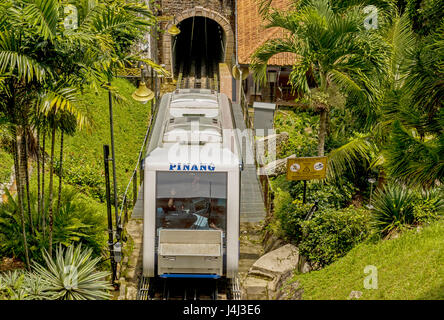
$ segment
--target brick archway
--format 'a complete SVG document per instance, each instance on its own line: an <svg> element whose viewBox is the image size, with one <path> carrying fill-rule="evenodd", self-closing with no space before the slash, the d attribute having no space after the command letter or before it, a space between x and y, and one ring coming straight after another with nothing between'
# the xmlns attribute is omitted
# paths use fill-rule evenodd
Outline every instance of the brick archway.
<svg viewBox="0 0 444 320"><path fill-rule="evenodd" d="M175 22L177 24L186 19L196 16L205 17L213 20L219 24L224 31L225 35L224 54L224 62L229 65L231 65L234 52L235 43L234 40L234 34L228 19L218 12L207 8L197 6L194 8L185 10L175 17ZM172 36L166 32L163 34L162 41L163 47L162 51L163 63L174 78L173 56L172 47ZM170 21L165 28L166 31L172 26L174 22Z"/></svg>

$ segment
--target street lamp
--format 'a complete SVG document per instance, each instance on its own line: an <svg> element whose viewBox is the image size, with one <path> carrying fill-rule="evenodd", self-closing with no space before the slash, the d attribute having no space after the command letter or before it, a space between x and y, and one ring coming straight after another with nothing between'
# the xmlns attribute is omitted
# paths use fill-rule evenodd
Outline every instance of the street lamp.
<svg viewBox="0 0 444 320"><path fill-rule="evenodd" d="M369 178L368 181L370 184L371 189L370 192L370 196L369 203L366 207L371 210L372 209L374 208L372 204L371 203L372 195L372 191L373 185L376 181L377 180L373 178Z"/></svg>
<svg viewBox="0 0 444 320"><path fill-rule="evenodd" d="M175 19L174 17L174 22L173 24L167 31L170 35L175 36L181 33L180 29L176 26L175 22Z"/></svg>
<svg viewBox="0 0 444 320"><path fill-rule="evenodd" d="M153 99L154 95L153 91L148 88L144 80L143 70L144 66L142 64L141 69L141 81L138 88L132 95L132 98L137 101L141 102L144 104Z"/></svg>

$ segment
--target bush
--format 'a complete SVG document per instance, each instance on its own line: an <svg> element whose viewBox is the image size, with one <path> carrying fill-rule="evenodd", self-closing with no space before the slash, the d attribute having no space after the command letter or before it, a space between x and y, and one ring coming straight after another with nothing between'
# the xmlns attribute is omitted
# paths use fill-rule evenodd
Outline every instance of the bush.
<svg viewBox="0 0 444 320"><path fill-rule="evenodd" d="M32 273L28 272L15 270L16 271L11 271L0 274L0 300L42 300L47 298L47 297L43 290L44 290L45 286L41 278Z"/></svg>
<svg viewBox="0 0 444 320"><path fill-rule="evenodd" d="M300 241L302 234L302 229L301 224L311 208L311 204L304 204L299 200L294 200L289 193L278 189L275 194L274 202L275 214L277 226L273 226L280 231L277 231L278 235L289 241L297 243Z"/></svg>
<svg viewBox="0 0 444 320"><path fill-rule="evenodd" d="M315 213L313 219L302 223L303 237L299 245L300 253L311 261L317 263L320 267L329 264L343 256L357 244L367 238L370 233L369 214L367 210L351 207L339 210L329 209L321 212L319 211Z"/></svg>
<svg viewBox="0 0 444 320"><path fill-rule="evenodd" d="M372 202L373 208L372 213L372 223L374 228L384 236L388 236L393 233L402 229L403 228L413 224L415 220L413 207L414 201L414 194L410 189L394 184L388 184L382 189L376 192Z"/></svg>
<svg viewBox="0 0 444 320"><path fill-rule="evenodd" d="M345 180L337 183L312 180L314 181L307 181L307 187L306 202L313 205L315 200L319 201L318 207L322 209L333 208L339 209L349 205L351 202L356 189L351 182ZM280 175L272 180L273 189L281 188L283 191L287 191L294 199L302 200L303 196L303 181L291 181L287 180L285 175Z"/></svg>
<svg viewBox="0 0 444 320"><path fill-rule="evenodd" d="M425 192L418 192L396 184L389 184L377 192L372 202L374 208L372 217L374 227L383 237L388 237L392 234L425 222L430 222L439 218L444 214L444 202L442 189L436 189Z"/></svg>
<svg viewBox="0 0 444 320"><path fill-rule="evenodd" d="M278 158L284 158L293 154L298 156L315 155L317 151L317 136L319 119L318 115L313 114L309 111L279 110L275 116L274 123L277 133L287 132L289 135L288 141L277 147L280 152L275 156Z"/></svg>
<svg viewBox="0 0 444 320"><path fill-rule="evenodd" d="M416 223L429 223L440 218L444 213L444 199L442 189L434 189L418 195L418 199L414 202L413 208L413 212L414 218Z"/></svg>
<svg viewBox="0 0 444 320"><path fill-rule="evenodd" d="M53 241L54 245L61 244L67 246L73 243L82 243L93 249L94 256L99 256L106 245L106 239L105 210L99 205L87 200L72 187L63 187L62 192L60 212L55 212L57 199L55 195L54 208ZM11 256L16 257L24 261L25 259L21 222L16 199L7 192L8 198L7 202L0 204L0 255ZM37 202L35 193L31 192L31 211L35 228L35 232L33 235L27 222L27 237L30 259L42 262L41 250L48 247L48 237L49 227L47 222L44 230L41 216L37 212ZM45 207L45 214L47 220L48 218L48 207ZM27 219L27 205L25 202L25 219ZM46 204L48 204L48 199L46 199Z"/></svg>

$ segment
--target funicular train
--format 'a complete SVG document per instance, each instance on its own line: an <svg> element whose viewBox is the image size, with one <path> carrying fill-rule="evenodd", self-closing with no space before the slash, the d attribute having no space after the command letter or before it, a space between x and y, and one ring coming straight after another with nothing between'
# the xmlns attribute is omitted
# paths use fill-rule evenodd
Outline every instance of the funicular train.
<svg viewBox="0 0 444 320"><path fill-rule="evenodd" d="M207 89L181 89L163 95L156 113L151 136L144 161L144 191L143 276L151 279L160 278L187 278L232 279L237 276L239 255L240 172L242 168L239 143L235 136L234 118L229 100L226 95Z"/></svg>

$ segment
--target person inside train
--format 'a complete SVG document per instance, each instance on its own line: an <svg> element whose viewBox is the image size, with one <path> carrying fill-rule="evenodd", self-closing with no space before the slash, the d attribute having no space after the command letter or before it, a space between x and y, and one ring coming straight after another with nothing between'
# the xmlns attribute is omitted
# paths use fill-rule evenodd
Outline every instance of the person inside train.
<svg viewBox="0 0 444 320"><path fill-rule="evenodd" d="M171 196L167 203L167 204L163 209L165 213L167 213L171 211L182 211L185 209L184 202L174 197L176 196L176 192L175 188L172 188L170 192Z"/></svg>

